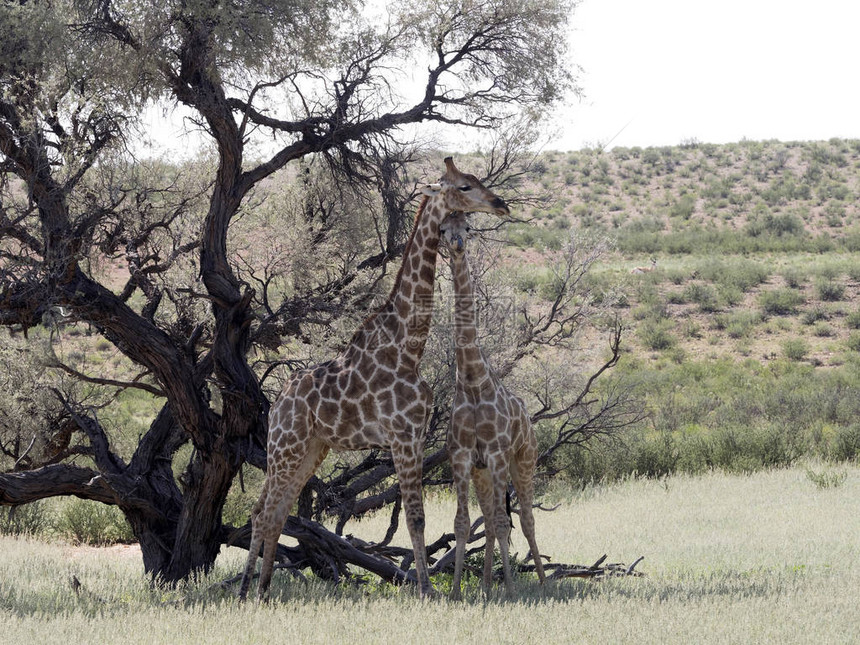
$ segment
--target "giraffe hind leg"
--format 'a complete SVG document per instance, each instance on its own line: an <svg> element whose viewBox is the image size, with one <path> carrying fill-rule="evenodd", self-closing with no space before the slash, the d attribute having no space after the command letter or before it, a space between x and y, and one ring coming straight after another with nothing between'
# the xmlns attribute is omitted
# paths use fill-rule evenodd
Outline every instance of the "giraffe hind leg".
<svg viewBox="0 0 860 645"><path fill-rule="evenodd" d="M534 459L527 459L523 461L513 460L511 466L511 472L513 483L520 503L520 521L523 533L527 540L538 577L541 584L545 582L545 576L543 566L535 536L535 523L533 511L534 487L533 477L534 469Z"/></svg>
<svg viewBox="0 0 860 645"><path fill-rule="evenodd" d="M505 501L506 491L506 480L502 480L501 485L499 482L495 482L493 493L494 498L493 519L496 539L498 543L502 562L505 588L508 595L513 591L509 553L510 545L509 541L510 533L510 519L507 514Z"/></svg>
<svg viewBox="0 0 860 645"><path fill-rule="evenodd" d="M485 466L481 468L474 467L472 471L472 477L475 484L476 495L483 516L485 528L485 547L484 560L483 583L485 594L489 594L492 584L495 543L494 502L491 477Z"/></svg>

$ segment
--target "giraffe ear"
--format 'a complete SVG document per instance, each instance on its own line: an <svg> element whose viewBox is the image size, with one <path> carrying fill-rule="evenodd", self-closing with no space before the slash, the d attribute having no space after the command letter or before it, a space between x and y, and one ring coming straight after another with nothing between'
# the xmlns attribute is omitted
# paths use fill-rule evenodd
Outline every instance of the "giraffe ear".
<svg viewBox="0 0 860 645"><path fill-rule="evenodd" d="M439 193L442 188L441 184L426 184L419 186L419 190L425 195L432 196Z"/></svg>

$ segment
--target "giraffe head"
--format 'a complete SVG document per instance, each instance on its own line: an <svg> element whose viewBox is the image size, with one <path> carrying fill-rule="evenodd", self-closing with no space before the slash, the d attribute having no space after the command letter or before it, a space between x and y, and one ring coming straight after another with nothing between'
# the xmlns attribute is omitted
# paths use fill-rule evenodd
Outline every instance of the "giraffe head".
<svg viewBox="0 0 860 645"><path fill-rule="evenodd" d="M471 237L471 229L470 224L464 213L458 212L452 212L445 219L440 226L440 237L449 254L456 257L462 256L466 250L466 244Z"/></svg>
<svg viewBox="0 0 860 645"><path fill-rule="evenodd" d="M474 175L460 172L456 167L451 156L444 159L446 166L446 171L437 184L427 184L421 187L421 192L433 199L441 200L442 210L446 212L485 212L500 216L508 216L510 212L504 200L485 187Z"/></svg>

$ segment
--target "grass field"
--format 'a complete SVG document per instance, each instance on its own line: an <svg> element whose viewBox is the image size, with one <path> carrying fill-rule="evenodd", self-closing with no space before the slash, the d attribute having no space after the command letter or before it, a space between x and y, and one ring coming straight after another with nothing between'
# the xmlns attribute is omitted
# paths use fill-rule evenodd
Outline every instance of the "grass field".
<svg viewBox="0 0 860 645"><path fill-rule="evenodd" d="M860 614L855 597L860 584L860 467L816 463L806 466L741 475L717 473L656 479L630 479L610 485L586 487L582 492L550 491L544 500L562 503L556 512L538 514L538 541L555 562L589 564L606 552L610 561L631 562L641 554L644 577L594 581L566 580L539 587L533 579L520 576L513 599L498 592L488 601L471 585L462 604L442 598L422 603L408 590L373 586L349 587L291 580L286 573L275 573L272 603L240 605L215 583L238 573L245 553L233 549L222 555L212 575L177 590L151 590L132 547L82 548L9 538L0 538L0 641L11 643L376 643L569 643L845 643L860 642ZM428 501L428 536L446 530L453 521L453 500L436 497ZM370 540L382 535L387 518L380 517L346 529ZM521 534L515 533L514 551L525 552ZM77 593L70 583L73 575L82 583Z"/></svg>

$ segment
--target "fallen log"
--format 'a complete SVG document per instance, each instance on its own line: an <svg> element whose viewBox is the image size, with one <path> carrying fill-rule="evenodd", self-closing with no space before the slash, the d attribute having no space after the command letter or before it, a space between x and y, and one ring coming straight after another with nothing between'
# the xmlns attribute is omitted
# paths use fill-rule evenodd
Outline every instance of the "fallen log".
<svg viewBox="0 0 860 645"><path fill-rule="evenodd" d="M550 563L544 565L544 570L552 572L547 575L547 580L554 580L574 577L578 578L599 579L610 577L635 576L644 576L641 572L635 571L635 567L645 558L641 556L628 566L622 563L614 563L604 564L608 555L604 555L590 566ZM522 565L518 570L534 571L534 565Z"/></svg>
<svg viewBox="0 0 860 645"><path fill-rule="evenodd" d="M280 568L288 568L293 575L301 576L299 570L308 567L317 575L337 582L355 575L350 566L371 574L384 581L397 585L415 583L415 573L409 569L412 562L412 549L368 542L351 535L341 537L318 522L304 518L290 516L282 532L300 542L296 547L278 546L277 559ZM604 564L608 556L604 555L591 566L548 562L544 565L548 581L574 577L593 579L622 576L643 576L635 568L645 557L640 557L628 566L622 563ZM453 571L455 549L450 545L454 540L453 534L446 533L427 547L431 575ZM250 541L250 526L246 525L231 532L227 544L248 548ZM480 518L471 528L468 544L473 544L484 538L484 533L476 530L483 524ZM534 573L535 564L517 564L515 570L522 573ZM241 575L222 581L221 586L229 586L241 579ZM483 551L483 544L467 549L467 556ZM434 557L436 553L445 550L439 558ZM542 555L543 560L551 560L548 556Z"/></svg>

